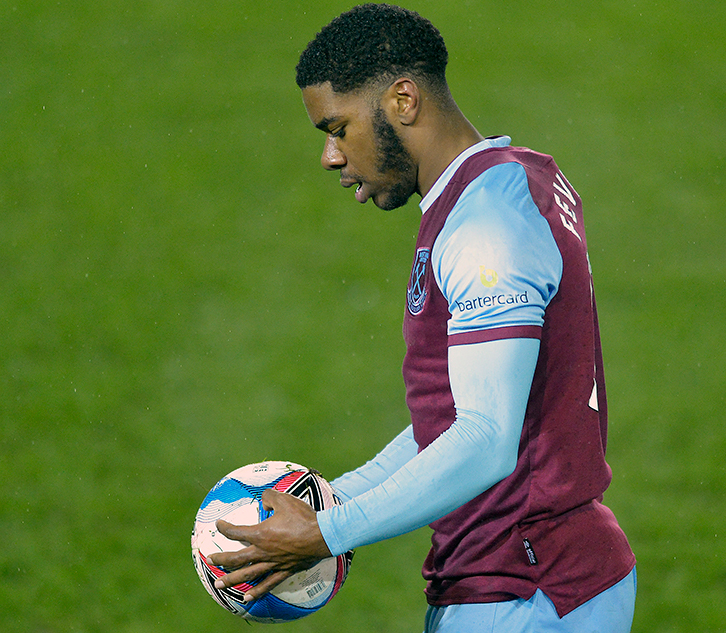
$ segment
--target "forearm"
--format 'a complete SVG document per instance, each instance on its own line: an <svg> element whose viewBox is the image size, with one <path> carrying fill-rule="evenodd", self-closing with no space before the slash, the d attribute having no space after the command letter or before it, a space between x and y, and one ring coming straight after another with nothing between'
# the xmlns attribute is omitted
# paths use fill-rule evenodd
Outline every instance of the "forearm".
<svg viewBox="0 0 726 633"><path fill-rule="evenodd" d="M418 448L414 439L411 424L397 436L379 453L372 459L357 469L340 476L331 483L343 502L348 501L370 490L383 482L417 454Z"/></svg>
<svg viewBox="0 0 726 633"><path fill-rule="evenodd" d="M340 506L318 514L318 523L328 546L335 555L349 549L389 538L417 529L454 510L509 474L511 466L508 456L491 433L489 424L484 420L474 423L465 415L460 412L456 423L423 451L416 456L378 486ZM484 470L481 465L487 456L491 456ZM483 471L485 476L470 476ZM435 494L444 489L446 494Z"/></svg>
<svg viewBox="0 0 726 633"><path fill-rule="evenodd" d="M511 473L516 464L521 429L539 345L535 339L516 339L461 347L453 352L450 364L452 390L457 408L457 419L451 427L432 443L377 486L342 505L318 514L318 522L325 541L333 554L355 547L389 538L419 528L445 515L483 492Z"/></svg>

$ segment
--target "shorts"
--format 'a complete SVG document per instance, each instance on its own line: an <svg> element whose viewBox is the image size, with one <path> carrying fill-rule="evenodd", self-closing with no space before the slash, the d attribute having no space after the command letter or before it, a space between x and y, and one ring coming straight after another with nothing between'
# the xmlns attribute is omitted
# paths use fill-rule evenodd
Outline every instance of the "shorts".
<svg viewBox="0 0 726 633"><path fill-rule="evenodd" d="M627 577L563 617L559 617L551 600L539 588L530 600L517 599L512 601L493 603L461 604L439 607L429 607L427 611L424 633L629 633L632 625L637 585L637 570L633 569Z"/></svg>

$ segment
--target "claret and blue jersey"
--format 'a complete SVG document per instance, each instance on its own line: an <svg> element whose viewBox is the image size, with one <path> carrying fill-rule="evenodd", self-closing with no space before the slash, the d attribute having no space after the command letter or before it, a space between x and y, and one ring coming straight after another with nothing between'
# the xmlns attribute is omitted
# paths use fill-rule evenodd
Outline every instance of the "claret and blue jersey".
<svg viewBox="0 0 726 633"><path fill-rule="evenodd" d="M632 552L612 513L600 502L612 476L605 460L607 413L601 351L580 199L550 157L510 145L509 137L496 137L469 148L450 165L421 202L423 212L409 284L403 330L407 348L403 370L412 424L371 462L333 482L347 502L318 516L322 533L332 552L393 536L428 523L433 527L432 548L424 565L428 602L434 605L530 598L539 587L549 596L562 616L625 577L635 564Z"/></svg>
<svg viewBox="0 0 726 633"><path fill-rule="evenodd" d="M468 186L449 215L432 248L432 271L439 288L448 301L451 314L448 324L449 335L501 327L528 325L543 326L544 311L557 290L562 272L562 257L545 220L527 193L527 178L523 167L516 163L504 163L486 171Z"/></svg>

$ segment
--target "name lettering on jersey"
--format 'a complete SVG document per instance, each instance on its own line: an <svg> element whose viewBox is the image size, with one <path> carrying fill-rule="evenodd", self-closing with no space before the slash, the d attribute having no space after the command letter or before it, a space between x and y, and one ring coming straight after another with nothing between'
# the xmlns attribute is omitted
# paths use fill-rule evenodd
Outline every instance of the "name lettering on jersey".
<svg viewBox="0 0 726 633"><path fill-rule="evenodd" d="M555 191L554 196L556 204L561 208L560 216L563 226L578 238L582 242L582 238L578 233L575 227L578 223L577 217L574 211L568 204L568 201L574 209L576 202L574 195L559 172L555 174L557 182L553 182L553 187L562 194L567 200L563 200Z"/></svg>
<svg viewBox="0 0 726 633"><path fill-rule="evenodd" d="M478 297L463 301L455 301L456 307L462 312L466 312L482 308L529 303L528 291L522 293L517 293Z"/></svg>
<svg viewBox="0 0 726 633"><path fill-rule="evenodd" d="M587 405L595 411L599 411L599 404L598 397L597 384L594 380L593 389L590 399Z"/></svg>

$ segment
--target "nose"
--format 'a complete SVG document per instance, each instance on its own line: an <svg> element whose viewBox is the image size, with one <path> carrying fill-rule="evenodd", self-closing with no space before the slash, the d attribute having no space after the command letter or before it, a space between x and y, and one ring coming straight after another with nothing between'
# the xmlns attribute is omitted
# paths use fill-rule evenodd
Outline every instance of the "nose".
<svg viewBox="0 0 726 633"><path fill-rule="evenodd" d="M334 170L341 169L346 163L346 158L342 151L337 146L335 138L330 135L327 135L323 151L321 157L321 165L327 170Z"/></svg>

